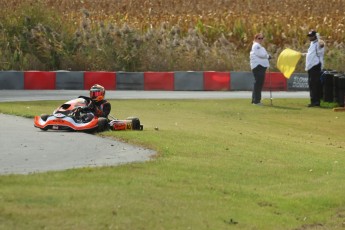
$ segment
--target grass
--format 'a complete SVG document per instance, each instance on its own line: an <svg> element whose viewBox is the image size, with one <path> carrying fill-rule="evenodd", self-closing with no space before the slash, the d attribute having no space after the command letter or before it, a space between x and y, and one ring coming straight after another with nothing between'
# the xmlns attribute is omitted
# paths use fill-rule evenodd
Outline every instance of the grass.
<svg viewBox="0 0 345 230"><path fill-rule="evenodd" d="M342 228L345 220L345 198L343 194L345 187L343 180L345 174L344 135L345 113L335 113L329 108L306 108L307 99L274 99L274 106L257 107L250 105L248 100L238 99L224 100L111 100L114 115L119 118L135 115L139 117L144 125L144 132L105 132L101 135L152 148L158 152L157 157L148 163L136 163L114 167L74 169L61 172L52 172L27 175L12 175L0 176L0 229L219 229L329 229ZM0 103L0 112L28 116L50 112L62 102L30 102Z"/></svg>

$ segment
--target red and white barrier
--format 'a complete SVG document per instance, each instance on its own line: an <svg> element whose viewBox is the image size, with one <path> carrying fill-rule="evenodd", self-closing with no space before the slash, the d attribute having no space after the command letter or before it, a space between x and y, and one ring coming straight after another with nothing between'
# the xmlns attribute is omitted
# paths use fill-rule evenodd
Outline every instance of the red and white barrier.
<svg viewBox="0 0 345 230"><path fill-rule="evenodd" d="M217 72L211 71L213 72L204 72L204 90L211 91L228 91L231 89L230 72Z"/></svg>
<svg viewBox="0 0 345 230"><path fill-rule="evenodd" d="M103 86L107 90L115 90L116 88L116 73L114 72L84 72L84 84L83 89L89 90L94 84L99 84Z"/></svg>
<svg viewBox="0 0 345 230"><path fill-rule="evenodd" d="M52 90L56 89L56 73L54 72L34 71L27 71L29 72L24 72L24 89L29 90Z"/></svg>
<svg viewBox="0 0 345 230"><path fill-rule="evenodd" d="M251 72L229 72L203 71L153 72L101 72L59 71L55 72L39 71L27 71L23 72L17 71L0 71L0 89L50 90L59 89L65 89L88 90L93 84L101 84L108 90L159 90L174 91L178 90L183 91L252 91L254 79ZM271 91L285 91L297 89L300 90L308 90L308 85L300 82L306 82L307 78L307 73L297 74L293 74L290 79L286 79L280 72L266 72L266 77L263 91L273 90Z"/></svg>
<svg viewBox="0 0 345 230"><path fill-rule="evenodd" d="M144 75L144 90L162 90L173 91L174 89L174 72L145 72Z"/></svg>

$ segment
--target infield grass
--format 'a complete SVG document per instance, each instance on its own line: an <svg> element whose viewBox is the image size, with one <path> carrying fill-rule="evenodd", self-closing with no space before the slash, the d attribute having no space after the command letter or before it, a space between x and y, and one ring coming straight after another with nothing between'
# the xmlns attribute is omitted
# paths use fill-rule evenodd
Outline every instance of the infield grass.
<svg viewBox="0 0 345 230"><path fill-rule="evenodd" d="M135 163L113 167L76 169L64 171L25 175L12 175L0 176L0 229L198 229L342 229L345 224L345 113L334 112L329 108L306 108L307 99L274 99L274 105L260 107L251 105L247 99L228 99L224 100L111 100L113 115L121 119L130 116L138 116L144 126L144 131L106 132L100 134L157 150L157 156L147 163ZM52 112L62 101L46 102L32 102L0 103L0 112L32 117L38 114Z"/></svg>

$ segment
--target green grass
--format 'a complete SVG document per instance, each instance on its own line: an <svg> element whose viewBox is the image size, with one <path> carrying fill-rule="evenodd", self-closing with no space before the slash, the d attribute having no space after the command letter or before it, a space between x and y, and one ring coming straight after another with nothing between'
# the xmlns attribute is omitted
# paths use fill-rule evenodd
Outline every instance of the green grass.
<svg viewBox="0 0 345 230"><path fill-rule="evenodd" d="M251 105L247 99L228 99L226 100L112 100L112 114L119 118L130 116L138 116L144 125L144 131L106 132L100 134L154 149L158 154L152 161L144 163L136 163L114 167L74 169L65 171L26 175L0 175L0 229L234 229L332 229L344 227L345 215L345 153L344 131L345 127L345 113L334 112L327 106L323 108L306 108L307 99L274 99L274 106L255 107ZM34 102L0 103L0 112L20 115L30 117L37 114L50 112L62 102Z"/></svg>

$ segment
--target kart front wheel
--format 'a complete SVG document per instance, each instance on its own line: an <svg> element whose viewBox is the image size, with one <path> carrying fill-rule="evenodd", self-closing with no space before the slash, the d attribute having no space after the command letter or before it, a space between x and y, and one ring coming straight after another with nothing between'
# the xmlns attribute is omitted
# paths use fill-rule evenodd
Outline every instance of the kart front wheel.
<svg viewBox="0 0 345 230"><path fill-rule="evenodd" d="M44 114L43 114L40 116L43 121L46 121L47 119L50 115Z"/></svg>
<svg viewBox="0 0 345 230"><path fill-rule="evenodd" d="M43 121L47 121L47 120L50 115L46 114L42 114L40 117ZM39 128L43 131L47 131L49 129L46 127L44 128Z"/></svg>

